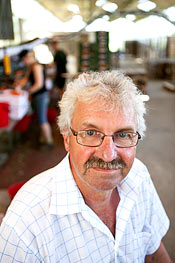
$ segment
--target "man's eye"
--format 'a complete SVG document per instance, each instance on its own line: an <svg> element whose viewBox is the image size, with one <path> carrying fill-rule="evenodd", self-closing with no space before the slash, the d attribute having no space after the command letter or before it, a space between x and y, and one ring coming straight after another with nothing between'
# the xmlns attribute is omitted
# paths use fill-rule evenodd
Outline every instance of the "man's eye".
<svg viewBox="0 0 175 263"><path fill-rule="evenodd" d="M90 136L94 136L96 133L96 131L91 130L87 130L86 133L86 135Z"/></svg>
<svg viewBox="0 0 175 263"><path fill-rule="evenodd" d="M128 135L129 134L125 132L122 132L118 133L118 136L121 138L126 138Z"/></svg>

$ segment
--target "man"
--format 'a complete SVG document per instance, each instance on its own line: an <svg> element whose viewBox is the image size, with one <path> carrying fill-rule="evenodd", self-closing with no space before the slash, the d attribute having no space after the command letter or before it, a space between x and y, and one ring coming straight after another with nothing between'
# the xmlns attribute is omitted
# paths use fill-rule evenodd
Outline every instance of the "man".
<svg viewBox="0 0 175 263"><path fill-rule="evenodd" d="M61 98L64 92L65 88L65 80L66 80L64 76L62 74L67 72L66 66L67 62L67 57L64 51L60 49L59 43L55 40L54 39L51 43L52 49L53 47L54 55L54 61L56 68L55 84L58 89L58 94L60 98Z"/></svg>
<svg viewBox="0 0 175 263"><path fill-rule="evenodd" d="M0 229L0 262L60 262L107 263L111 262L124 263L147 263L151 262L170 263L170 259L161 241L168 229L169 222L146 168L142 162L135 158L137 142L144 136L145 128L144 118L145 108L140 95L132 81L121 73L108 71L99 73L84 73L73 81L69 83L60 103L60 115L58 121L68 155L55 167L33 178L21 188L9 208Z"/></svg>

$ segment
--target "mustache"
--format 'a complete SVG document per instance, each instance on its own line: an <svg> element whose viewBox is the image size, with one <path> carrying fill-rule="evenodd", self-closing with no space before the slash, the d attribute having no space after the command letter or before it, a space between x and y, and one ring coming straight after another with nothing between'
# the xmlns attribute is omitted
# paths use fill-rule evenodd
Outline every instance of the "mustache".
<svg viewBox="0 0 175 263"><path fill-rule="evenodd" d="M126 165L124 161L120 158L115 159L109 162L106 162L100 158L94 157L90 157L92 158L89 158L85 164L85 168L87 169L91 168L95 168L108 169L108 170L113 169L121 169L125 167Z"/></svg>

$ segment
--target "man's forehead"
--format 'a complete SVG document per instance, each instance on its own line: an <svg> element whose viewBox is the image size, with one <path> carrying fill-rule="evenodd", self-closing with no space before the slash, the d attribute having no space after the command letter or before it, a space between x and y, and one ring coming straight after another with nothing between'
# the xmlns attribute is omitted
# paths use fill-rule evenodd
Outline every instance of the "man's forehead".
<svg viewBox="0 0 175 263"><path fill-rule="evenodd" d="M74 120L80 124L81 122L83 125L84 121L87 124L91 123L91 125L96 124L96 120L100 120L109 122L112 120L117 120L117 122L122 121L120 120L126 121L131 123L136 124L136 114L133 107L129 104L128 107L118 107L116 104L111 107L109 106L103 105L98 102L90 103L79 101L76 106L75 110L73 114L73 120Z"/></svg>
<svg viewBox="0 0 175 263"><path fill-rule="evenodd" d="M111 112L121 113L125 115L133 113L135 113L135 111L133 106L130 102L124 103L126 104L121 104L114 100L110 100L105 98L99 97L101 98L92 98L92 101L88 100L89 101L83 100L77 100L76 104L75 105L75 109L74 113L81 113L78 111L86 109L84 110L89 110L93 113L100 111L109 112L113 113Z"/></svg>

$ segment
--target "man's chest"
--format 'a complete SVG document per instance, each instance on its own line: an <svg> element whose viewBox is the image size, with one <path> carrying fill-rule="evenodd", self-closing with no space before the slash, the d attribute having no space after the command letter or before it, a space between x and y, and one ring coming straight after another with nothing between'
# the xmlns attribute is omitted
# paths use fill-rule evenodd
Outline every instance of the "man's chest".
<svg viewBox="0 0 175 263"><path fill-rule="evenodd" d="M146 238L145 233L134 234L132 227L132 224L129 224L122 236L122 238L120 242L114 239L109 229L101 220L97 221L95 217L93 221L89 220L83 217L81 213L76 214L58 218L58 225L55 221L54 229L52 230L53 236L53 244L47 237L48 243L45 250L45 256L46 258L51 248L54 258L51 262L59 262L63 263L72 262L94 263L101 262L107 263L114 262L121 262L140 263L144 262L144 245L142 250L141 248L143 242L142 237ZM113 227L114 222L111 220L110 222L110 217L104 217L110 227ZM121 230L116 224L116 236L120 235ZM45 262L49 262L50 258Z"/></svg>

